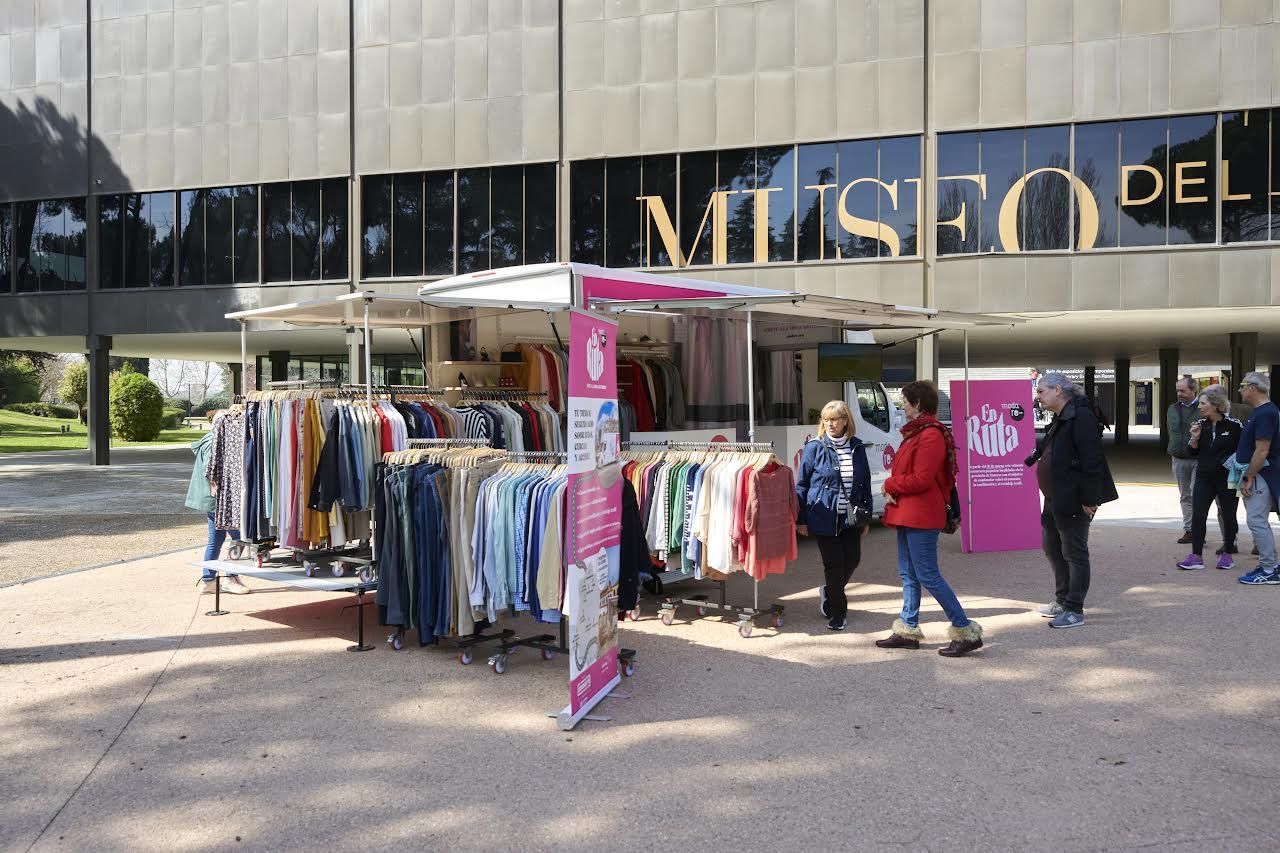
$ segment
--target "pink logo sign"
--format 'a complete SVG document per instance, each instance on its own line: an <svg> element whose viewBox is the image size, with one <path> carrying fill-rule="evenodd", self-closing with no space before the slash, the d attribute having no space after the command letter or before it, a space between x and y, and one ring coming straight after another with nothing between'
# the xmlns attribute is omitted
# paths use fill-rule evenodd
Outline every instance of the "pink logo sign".
<svg viewBox="0 0 1280 853"><path fill-rule="evenodd" d="M882 456L883 469L887 471L891 470L896 453L894 448L891 444L885 446Z"/></svg>
<svg viewBox="0 0 1280 853"><path fill-rule="evenodd" d="M586 364L589 377L593 382L599 381L604 371L604 348L608 345L604 334L598 329L594 329L591 334L586 350Z"/></svg>

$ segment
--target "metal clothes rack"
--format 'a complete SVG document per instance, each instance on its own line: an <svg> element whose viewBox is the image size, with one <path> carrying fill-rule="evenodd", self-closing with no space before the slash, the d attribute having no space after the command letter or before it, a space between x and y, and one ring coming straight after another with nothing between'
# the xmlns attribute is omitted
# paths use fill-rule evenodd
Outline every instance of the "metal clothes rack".
<svg viewBox="0 0 1280 853"><path fill-rule="evenodd" d="M488 447L488 440L476 438L414 438L407 440L407 448L428 448L447 449L453 447L461 448L466 447L475 448Z"/></svg>
<svg viewBox="0 0 1280 853"><path fill-rule="evenodd" d="M481 389L467 388L461 390L461 399L467 399L500 401L509 400L546 398L549 392L497 388L491 389Z"/></svg>
<svg viewBox="0 0 1280 853"><path fill-rule="evenodd" d="M509 656L520 647L540 649L542 659L550 661L560 654L568 655L570 651L567 638L567 619L562 617L559 624L558 636L546 633L528 637L519 637L510 632L511 636L502 639L498 648L488 659L488 664L496 675L504 674L507 670ZM634 675L636 650L619 647L618 653L620 670L623 675L629 677Z"/></svg>
<svg viewBox="0 0 1280 853"><path fill-rule="evenodd" d="M568 454L564 452L546 451L508 451L507 455L511 461L560 461L567 460Z"/></svg>
<svg viewBox="0 0 1280 853"><path fill-rule="evenodd" d="M780 630L783 626L785 606L776 602L762 610L759 601L759 580L753 579L753 604L749 606L728 603L725 580L713 580L718 588L718 601L711 601L707 595L699 594L686 597L671 596L660 599L659 616L664 625L673 625L677 608L683 605L694 607L699 617L706 617L711 611L735 617L740 637L750 638L756 618L764 617L770 619L772 626ZM636 441L623 443L623 450L640 450L644 448L706 452L773 452L773 442L753 442ZM665 572L661 579L676 582L694 579L682 572ZM638 615L638 607L632 613L633 618Z"/></svg>

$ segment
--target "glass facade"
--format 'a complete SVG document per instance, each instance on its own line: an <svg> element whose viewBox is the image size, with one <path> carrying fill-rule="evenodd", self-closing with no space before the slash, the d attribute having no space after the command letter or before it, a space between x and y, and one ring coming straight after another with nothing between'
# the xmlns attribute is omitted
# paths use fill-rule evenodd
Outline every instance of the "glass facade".
<svg viewBox="0 0 1280 853"><path fill-rule="evenodd" d="M1280 146L1274 136L1275 109L1225 112L940 134L936 159L936 246L940 255L1221 245L1273 241L1272 199L1280 194ZM625 269L846 261L917 256L920 250L922 137L904 136L577 161L568 165L568 244L570 259ZM348 178L98 196L97 201L99 287L107 289L342 280L350 277ZM558 254L559 171L555 162L363 177L360 261L364 278L443 276L555 260ZM32 293L82 289L86 286L87 207L81 198L0 203L0 293Z"/></svg>
<svg viewBox="0 0 1280 853"><path fill-rule="evenodd" d="M556 259L557 180L555 163L371 176L362 179L362 278L444 276Z"/></svg>
<svg viewBox="0 0 1280 853"><path fill-rule="evenodd" d="M948 134L938 136L938 254L1113 248L1242 242L1269 238L1269 216L1266 191L1270 110L1235 113L1223 114L1223 171L1228 173L1235 159L1240 191L1229 198L1218 190L1218 114L1210 114ZM1218 204L1224 214L1220 238L1217 224Z"/></svg>

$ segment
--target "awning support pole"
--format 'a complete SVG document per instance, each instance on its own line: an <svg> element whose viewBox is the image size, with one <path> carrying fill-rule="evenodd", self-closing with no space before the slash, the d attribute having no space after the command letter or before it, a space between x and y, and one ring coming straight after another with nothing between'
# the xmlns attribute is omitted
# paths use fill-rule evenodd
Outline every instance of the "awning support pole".
<svg viewBox="0 0 1280 853"><path fill-rule="evenodd" d="M960 434L964 442L966 467L966 485L965 509L963 522L967 525L968 540L971 548L973 544L972 511L972 477L969 473L971 468L970 449L966 424L960 424ZM963 333L964 355L965 394L965 406L966 418L971 416L969 360L969 344L968 333L965 329ZM955 426L953 420L953 436Z"/></svg>
<svg viewBox="0 0 1280 853"><path fill-rule="evenodd" d="M755 442L754 374L753 313L749 308L746 313L747 331L747 353L748 403L749 420L748 425L748 441Z"/></svg>
<svg viewBox="0 0 1280 853"><path fill-rule="evenodd" d="M241 393L247 392L246 384L249 376L247 369L247 351L246 328L246 322L241 319L240 339L241 361Z"/></svg>
<svg viewBox="0 0 1280 853"><path fill-rule="evenodd" d="M747 333L747 346L748 410L748 442L755 442L755 409L754 367L753 314L749 308L746 313ZM759 579L753 583L753 609L759 611Z"/></svg>
<svg viewBox="0 0 1280 853"><path fill-rule="evenodd" d="M365 368L365 379L367 403L371 408L373 403L371 360L370 302L367 298L364 303L364 328Z"/></svg>

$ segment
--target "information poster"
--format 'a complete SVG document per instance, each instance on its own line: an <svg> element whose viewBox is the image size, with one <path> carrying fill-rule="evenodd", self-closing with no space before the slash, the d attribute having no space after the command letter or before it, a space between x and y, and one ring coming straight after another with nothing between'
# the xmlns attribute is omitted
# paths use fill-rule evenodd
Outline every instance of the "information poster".
<svg viewBox="0 0 1280 853"><path fill-rule="evenodd" d="M566 575L565 608L568 624L570 659L570 704L560 716L561 727L571 727L619 682L616 599L618 592L621 524L621 489L620 429L616 377L616 323L576 309L570 315L569 396L568 524L566 532Z"/></svg>
<svg viewBox="0 0 1280 853"><path fill-rule="evenodd" d="M952 381L950 391L953 430L955 434L959 469L957 485L962 511L962 547L965 552L985 552L1041 548L1040 503L1035 468L1022 464L1035 449L1036 435L1029 383L1024 380L998 380Z"/></svg>

